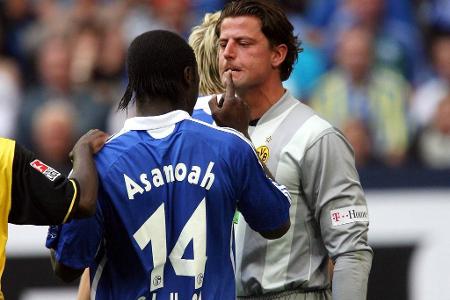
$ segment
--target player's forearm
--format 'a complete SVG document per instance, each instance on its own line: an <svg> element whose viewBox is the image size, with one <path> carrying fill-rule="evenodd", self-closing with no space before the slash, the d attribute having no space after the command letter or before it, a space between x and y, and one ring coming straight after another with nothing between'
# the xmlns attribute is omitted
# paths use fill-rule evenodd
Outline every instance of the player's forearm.
<svg viewBox="0 0 450 300"><path fill-rule="evenodd" d="M73 216L77 218L92 216L95 212L97 195L98 183L97 172L93 156L96 153L102 148L105 143L107 138L107 134L97 129L94 129L89 131L80 138L75 145L71 153L73 160L73 171L71 177L77 180L80 186L80 200Z"/></svg>
<svg viewBox="0 0 450 300"><path fill-rule="evenodd" d="M95 212L97 195L98 185L98 177L92 152L89 146L87 145L78 147L74 153L73 171L70 177L76 179L80 186L80 198L77 209L74 214L74 217L83 217L92 216Z"/></svg>
<svg viewBox="0 0 450 300"><path fill-rule="evenodd" d="M333 300L346 300L350 299L355 300L365 300L367 297L367 290L368 280L372 262L372 253L369 251L361 250L359 251L351 252L340 255L336 260L334 268L332 290Z"/></svg>

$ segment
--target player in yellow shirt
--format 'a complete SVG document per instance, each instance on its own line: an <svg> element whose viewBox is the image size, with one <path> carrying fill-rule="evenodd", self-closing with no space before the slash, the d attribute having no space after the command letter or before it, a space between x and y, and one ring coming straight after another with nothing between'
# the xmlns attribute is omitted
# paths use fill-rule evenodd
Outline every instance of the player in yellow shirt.
<svg viewBox="0 0 450 300"><path fill-rule="evenodd" d="M8 235L8 223L35 225L50 225L63 223L72 218L81 218L93 215L95 211L98 185L97 174L93 158L93 154L99 151L105 142L107 137L105 133L99 130L91 130L79 139L72 152L73 156L73 171L68 179L59 172L38 159L35 154L24 148L13 140L0 138L0 280L5 264L5 248ZM0 300L4 300L0 282Z"/></svg>

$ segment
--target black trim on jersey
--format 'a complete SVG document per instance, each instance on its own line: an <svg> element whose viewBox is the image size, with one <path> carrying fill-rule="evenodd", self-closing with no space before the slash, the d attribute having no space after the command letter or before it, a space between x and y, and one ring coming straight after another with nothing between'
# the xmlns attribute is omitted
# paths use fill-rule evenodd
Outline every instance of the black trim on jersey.
<svg viewBox="0 0 450 300"><path fill-rule="evenodd" d="M78 205L79 197L79 186L77 181L76 183L77 190L76 192L73 185L67 178L61 174L51 180L45 175L34 168L29 164L37 158L34 154L16 143L14 154L12 174L11 211L10 210L8 222L15 224L46 225L52 225L62 223L71 205L75 191L77 195L70 215L72 215Z"/></svg>

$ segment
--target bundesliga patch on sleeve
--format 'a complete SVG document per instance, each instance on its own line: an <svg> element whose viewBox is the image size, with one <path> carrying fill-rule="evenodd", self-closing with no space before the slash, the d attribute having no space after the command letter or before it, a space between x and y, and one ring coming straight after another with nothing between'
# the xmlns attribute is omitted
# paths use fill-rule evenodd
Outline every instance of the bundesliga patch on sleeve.
<svg viewBox="0 0 450 300"><path fill-rule="evenodd" d="M358 222L368 222L369 220L368 215L368 211L366 206L349 206L330 211L330 215L333 226L338 226L351 223Z"/></svg>
<svg viewBox="0 0 450 300"><path fill-rule="evenodd" d="M57 177L61 175L58 171L40 161L41 160L36 159L30 163L31 166L39 172L46 176L50 181L54 181Z"/></svg>

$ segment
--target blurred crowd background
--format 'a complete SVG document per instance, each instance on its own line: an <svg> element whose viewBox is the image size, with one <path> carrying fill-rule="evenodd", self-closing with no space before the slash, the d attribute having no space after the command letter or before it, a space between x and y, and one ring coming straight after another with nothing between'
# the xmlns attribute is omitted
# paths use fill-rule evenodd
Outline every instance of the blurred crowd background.
<svg viewBox="0 0 450 300"><path fill-rule="evenodd" d="M286 86L302 101L309 105L342 131L353 145L358 169L364 187L435 186L450 186L450 80L450 0L281 0L302 42L303 51ZM38 153L43 160L66 173L72 168L67 156L77 138L91 128L98 128L113 134L121 128L125 118L133 115L133 110L118 113L117 106L127 82L124 65L127 48L132 39L144 31L161 28L175 31L187 38L192 27L200 22L205 13L221 9L227 0L0 0L0 136L11 137Z"/></svg>

